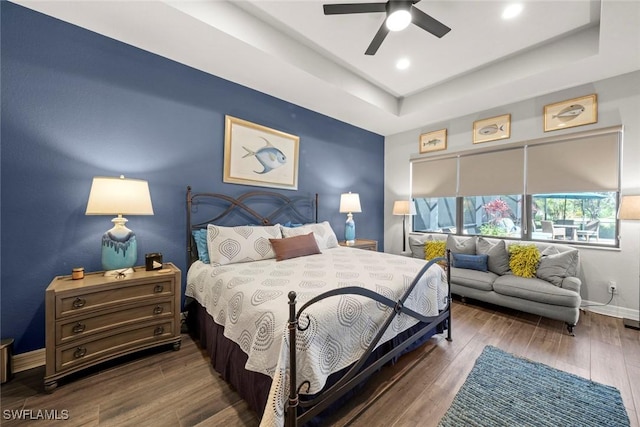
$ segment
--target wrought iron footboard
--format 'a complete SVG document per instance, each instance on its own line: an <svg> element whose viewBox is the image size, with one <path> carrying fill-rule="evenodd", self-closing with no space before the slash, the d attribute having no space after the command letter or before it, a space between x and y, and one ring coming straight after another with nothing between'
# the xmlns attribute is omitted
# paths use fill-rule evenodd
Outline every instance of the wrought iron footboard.
<svg viewBox="0 0 640 427"><path fill-rule="evenodd" d="M410 345L435 329L445 321L447 322L447 340L451 342L451 300L450 277L450 253L448 249L445 257L437 258L428 262L414 278L410 286L398 301L394 301L382 295L365 288L357 287L346 287L329 291L311 299L296 311L296 293L292 291L288 294L289 300L289 319L288 323L290 360L289 396L286 412L286 427L295 427L299 424L303 425L317 415L383 365L402 352ZM299 398L300 392L305 385L308 391L310 385L308 381L303 382L297 387L296 344L297 331L303 331L307 328L299 326L299 318L308 307L327 298L346 294L358 295L370 298L393 309L361 358L351 366L347 372L334 384L320 394L311 399L302 401ZM446 272L448 288L445 308L437 316L427 317L404 306L404 304L420 279L433 264L444 261L447 265ZM374 363L362 369L366 362L393 321L399 314L405 314L422 322L426 325L387 352ZM302 413L298 415L298 408L305 409Z"/></svg>

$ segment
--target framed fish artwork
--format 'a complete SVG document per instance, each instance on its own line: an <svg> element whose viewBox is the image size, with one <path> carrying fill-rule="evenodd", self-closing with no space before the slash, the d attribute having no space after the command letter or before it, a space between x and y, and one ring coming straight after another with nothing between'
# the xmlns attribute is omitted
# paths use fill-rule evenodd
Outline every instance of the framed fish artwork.
<svg viewBox="0 0 640 427"><path fill-rule="evenodd" d="M584 96L544 106L544 131L546 132L595 123L597 122L597 98L596 94Z"/></svg>
<svg viewBox="0 0 640 427"><path fill-rule="evenodd" d="M299 137L234 117L225 115L225 124L224 168L223 181L228 183L286 189L297 190L298 176Z"/></svg>
<svg viewBox="0 0 640 427"><path fill-rule="evenodd" d="M419 150L420 154L443 150L447 148L447 128L427 133L420 135L419 142Z"/></svg>
<svg viewBox="0 0 640 427"><path fill-rule="evenodd" d="M508 114L480 120L473 122L473 142L474 144L510 138L510 127L511 115L509 114Z"/></svg>

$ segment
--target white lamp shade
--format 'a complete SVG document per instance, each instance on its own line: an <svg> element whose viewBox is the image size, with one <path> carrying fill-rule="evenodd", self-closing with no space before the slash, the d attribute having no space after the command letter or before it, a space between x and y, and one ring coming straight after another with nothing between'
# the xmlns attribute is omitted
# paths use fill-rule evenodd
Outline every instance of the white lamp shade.
<svg viewBox="0 0 640 427"><path fill-rule="evenodd" d="M415 215L416 213L415 204L411 201L404 200L400 201L395 201L393 208L393 215Z"/></svg>
<svg viewBox="0 0 640 427"><path fill-rule="evenodd" d="M362 212L361 207L360 201L358 193L354 193L348 192L350 193L345 193L341 194L340 205L339 213L358 213Z"/></svg>
<svg viewBox="0 0 640 427"><path fill-rule="evenodd" d="M122 176L120 177L94 177L92 184L85 214L90 215L152 215L154 214L149 191L148 182L144 180L132 179L127 179Z"/></svg>
<svg viewBox="0 0 640 427"><path fill-rule="evenodd" d="M618 213L618 218L622 220L640 220L640 195L625 195L627 196L622 196L622 198Z"/></svg>

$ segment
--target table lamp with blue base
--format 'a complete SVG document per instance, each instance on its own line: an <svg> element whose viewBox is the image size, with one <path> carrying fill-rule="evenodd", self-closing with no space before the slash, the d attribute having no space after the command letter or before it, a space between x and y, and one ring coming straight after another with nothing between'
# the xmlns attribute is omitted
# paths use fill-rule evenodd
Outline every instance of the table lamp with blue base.
<svg viewBox="0 0 640 427"><path fill-rule="evenodd" d="M137 242L135 233L125 226L127 219L122 215L154 215L147 181L134 179L125 179L123 175L119 177L95 177L93 180L86 211L86 215L118 215L112 219L114 226L102 235L102 266L106 276L122 277L132 273L137 260Z"/></svg>
<svg viewBox="0 0 640 427"><path fill-rule="evenodd" d="M345 225L345 240L347 245L355 245L355 224L352 213L361 213L361 208L359 194L350 192L341 194L340 208L339 213L347 213L347 219Z"/></svg>
<svg viewBox="0 0 640 427"><path fill-rule="evenodd" d="M127 274L130 267L134 266L137 260L137 242L135 234L124 225L128 220L120 215L113 219L114 227L103 234L102 239L102 266L105 271L118 270L126 269L122 274Z"/></svg>

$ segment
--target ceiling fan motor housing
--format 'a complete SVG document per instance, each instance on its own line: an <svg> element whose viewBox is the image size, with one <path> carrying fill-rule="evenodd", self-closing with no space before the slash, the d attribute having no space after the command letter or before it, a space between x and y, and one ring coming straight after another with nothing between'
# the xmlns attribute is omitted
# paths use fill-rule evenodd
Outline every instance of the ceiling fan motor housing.
<svg viewBox="0 0 640 427"><path fill-rule="evenodd" d="M396 1L388 1L385 6L387 15L389 15L396 11L401 10L411 11L411 7L414 2L410 0L398 0Z"/></svg>
<svg viewBox="0 0 640 427"><path fill-rule="evenodd" d="M387 17L385 21L387 28L391 31L400 31L405 29L412 21L412 15L411 11L413 2L401 0L402 1L389 1L385 6Z"/></svg>

